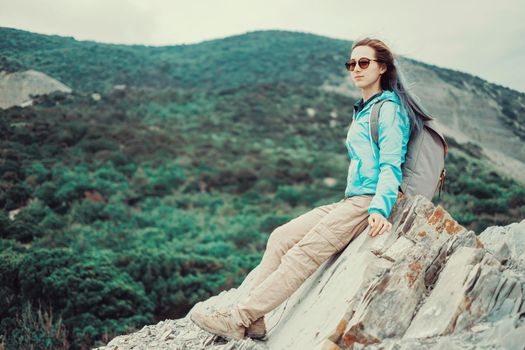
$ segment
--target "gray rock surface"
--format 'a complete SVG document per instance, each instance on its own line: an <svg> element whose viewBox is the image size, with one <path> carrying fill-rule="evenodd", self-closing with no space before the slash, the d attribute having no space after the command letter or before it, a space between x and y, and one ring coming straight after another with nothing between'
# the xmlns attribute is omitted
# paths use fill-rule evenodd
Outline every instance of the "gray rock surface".
<svg viewBox="0 0 525 350"><path fill-rule="evenodd" d="M56 91L61 91L69 93L72 91L71 88L41 72L33 70L10 73L6 73L5 71L0 71L0 107L5 109L14 106L25 106L33 104L30 95L47 94Z"/></svg>
<svg viewBox="0 0 525 350"><path fill-rule="evenodd" d="M393 227L390 233L370 238L367 229L343 250L324 263L288 300L266 316L268 335L263 341L248 339L228 342L205 331L194 325L187 316L181 319L162 321L155 325L146 326L136 333L116 337L106 346L98 349L282 349L503 349L525 350L525 220L503 227L490 227L478 236L457 223L440 205L436 206L421 196L399 198L390 217ZM230 306L247 294L255 269L248 274L240 286L221 293L193 306L210 310Z"/></svg>

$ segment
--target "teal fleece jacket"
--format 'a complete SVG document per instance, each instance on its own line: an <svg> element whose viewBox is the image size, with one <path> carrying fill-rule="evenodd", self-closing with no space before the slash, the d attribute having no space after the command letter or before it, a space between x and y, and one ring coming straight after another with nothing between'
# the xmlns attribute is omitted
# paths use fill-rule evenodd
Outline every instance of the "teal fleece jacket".
<svg viewBox="0 0 525 350"><path fill-rule="evenodd" d="M374 194L367 213L378 212L388 219L395 203L402 180L402 172L401 167L405 160L410 128L410 119L397 94L390 90L383 90L383 92L375 94L364 103L360 100L358 111L354 110L351 124L348 130L345 143L350 161L347 178L347 185L345 191L345 196L351 196L365 194ZM389 100L383 104L380 111L378 127L378 136L379 149L370 136L370 124L369 120L372 104L384 99Z"/></svg>

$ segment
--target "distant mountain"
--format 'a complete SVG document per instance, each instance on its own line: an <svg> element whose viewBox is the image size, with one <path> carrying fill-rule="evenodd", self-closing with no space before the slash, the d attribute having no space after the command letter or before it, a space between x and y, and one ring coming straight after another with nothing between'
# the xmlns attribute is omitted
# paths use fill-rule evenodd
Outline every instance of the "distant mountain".
<svg viewBox="0 0 525 350"><path fill-rule="evenodd" d="M45 35L9 28L0 28L0 62L5 69L15 67L29 67L49 75L76 90L88 92L111 90L114 85L143 86L155 88L175 87L214 91L222 91L261 84L292 84L296 86L319 88L349 96L349 103L360 97L343 66L352 42L305 33L276 30L256 31L189 45L178 45L157 47L141 45L118 45L76 40L71 37ZM438 67L399 56L399 64L405 73L409 87L431 114L438 119L446 136L451 136L458 142L478 146L497 167L525 185L525 94L462 72Z"/></svg>

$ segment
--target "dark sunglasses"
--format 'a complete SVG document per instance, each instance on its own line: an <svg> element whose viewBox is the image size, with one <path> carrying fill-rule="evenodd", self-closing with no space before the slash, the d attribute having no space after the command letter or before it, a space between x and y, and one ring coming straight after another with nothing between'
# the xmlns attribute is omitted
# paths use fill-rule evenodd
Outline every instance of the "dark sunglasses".
<svg viewBox="0 0 525 350"><path fill-rule="evenodd" d="M382 62L379 60L371 59L363 57L358 60L359 67L362 69L365 69L369 67L370 61ZM350 61L345 62L345 66L347 70L352 71L354 71L356 65L356 61L354 59L348 60Z"/></svg>

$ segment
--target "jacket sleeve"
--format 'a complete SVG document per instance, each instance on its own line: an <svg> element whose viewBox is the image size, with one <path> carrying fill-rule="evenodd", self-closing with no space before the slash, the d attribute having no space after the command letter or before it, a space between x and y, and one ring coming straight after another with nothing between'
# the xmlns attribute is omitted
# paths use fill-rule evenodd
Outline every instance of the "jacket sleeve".
<svg viewBox="0 0 525 350"><path fill-rule="evenodd" d="M400 105L391 101L387 101L381 107L378 125L379 163L380 172L376 192L373 197L368 209L368 213L378 212L388 219L388 218L397 198L398 193L398 189L402 182L402 173L401 166L405 158L409 134L410 121L407 115L401 111Z"/></svg>

